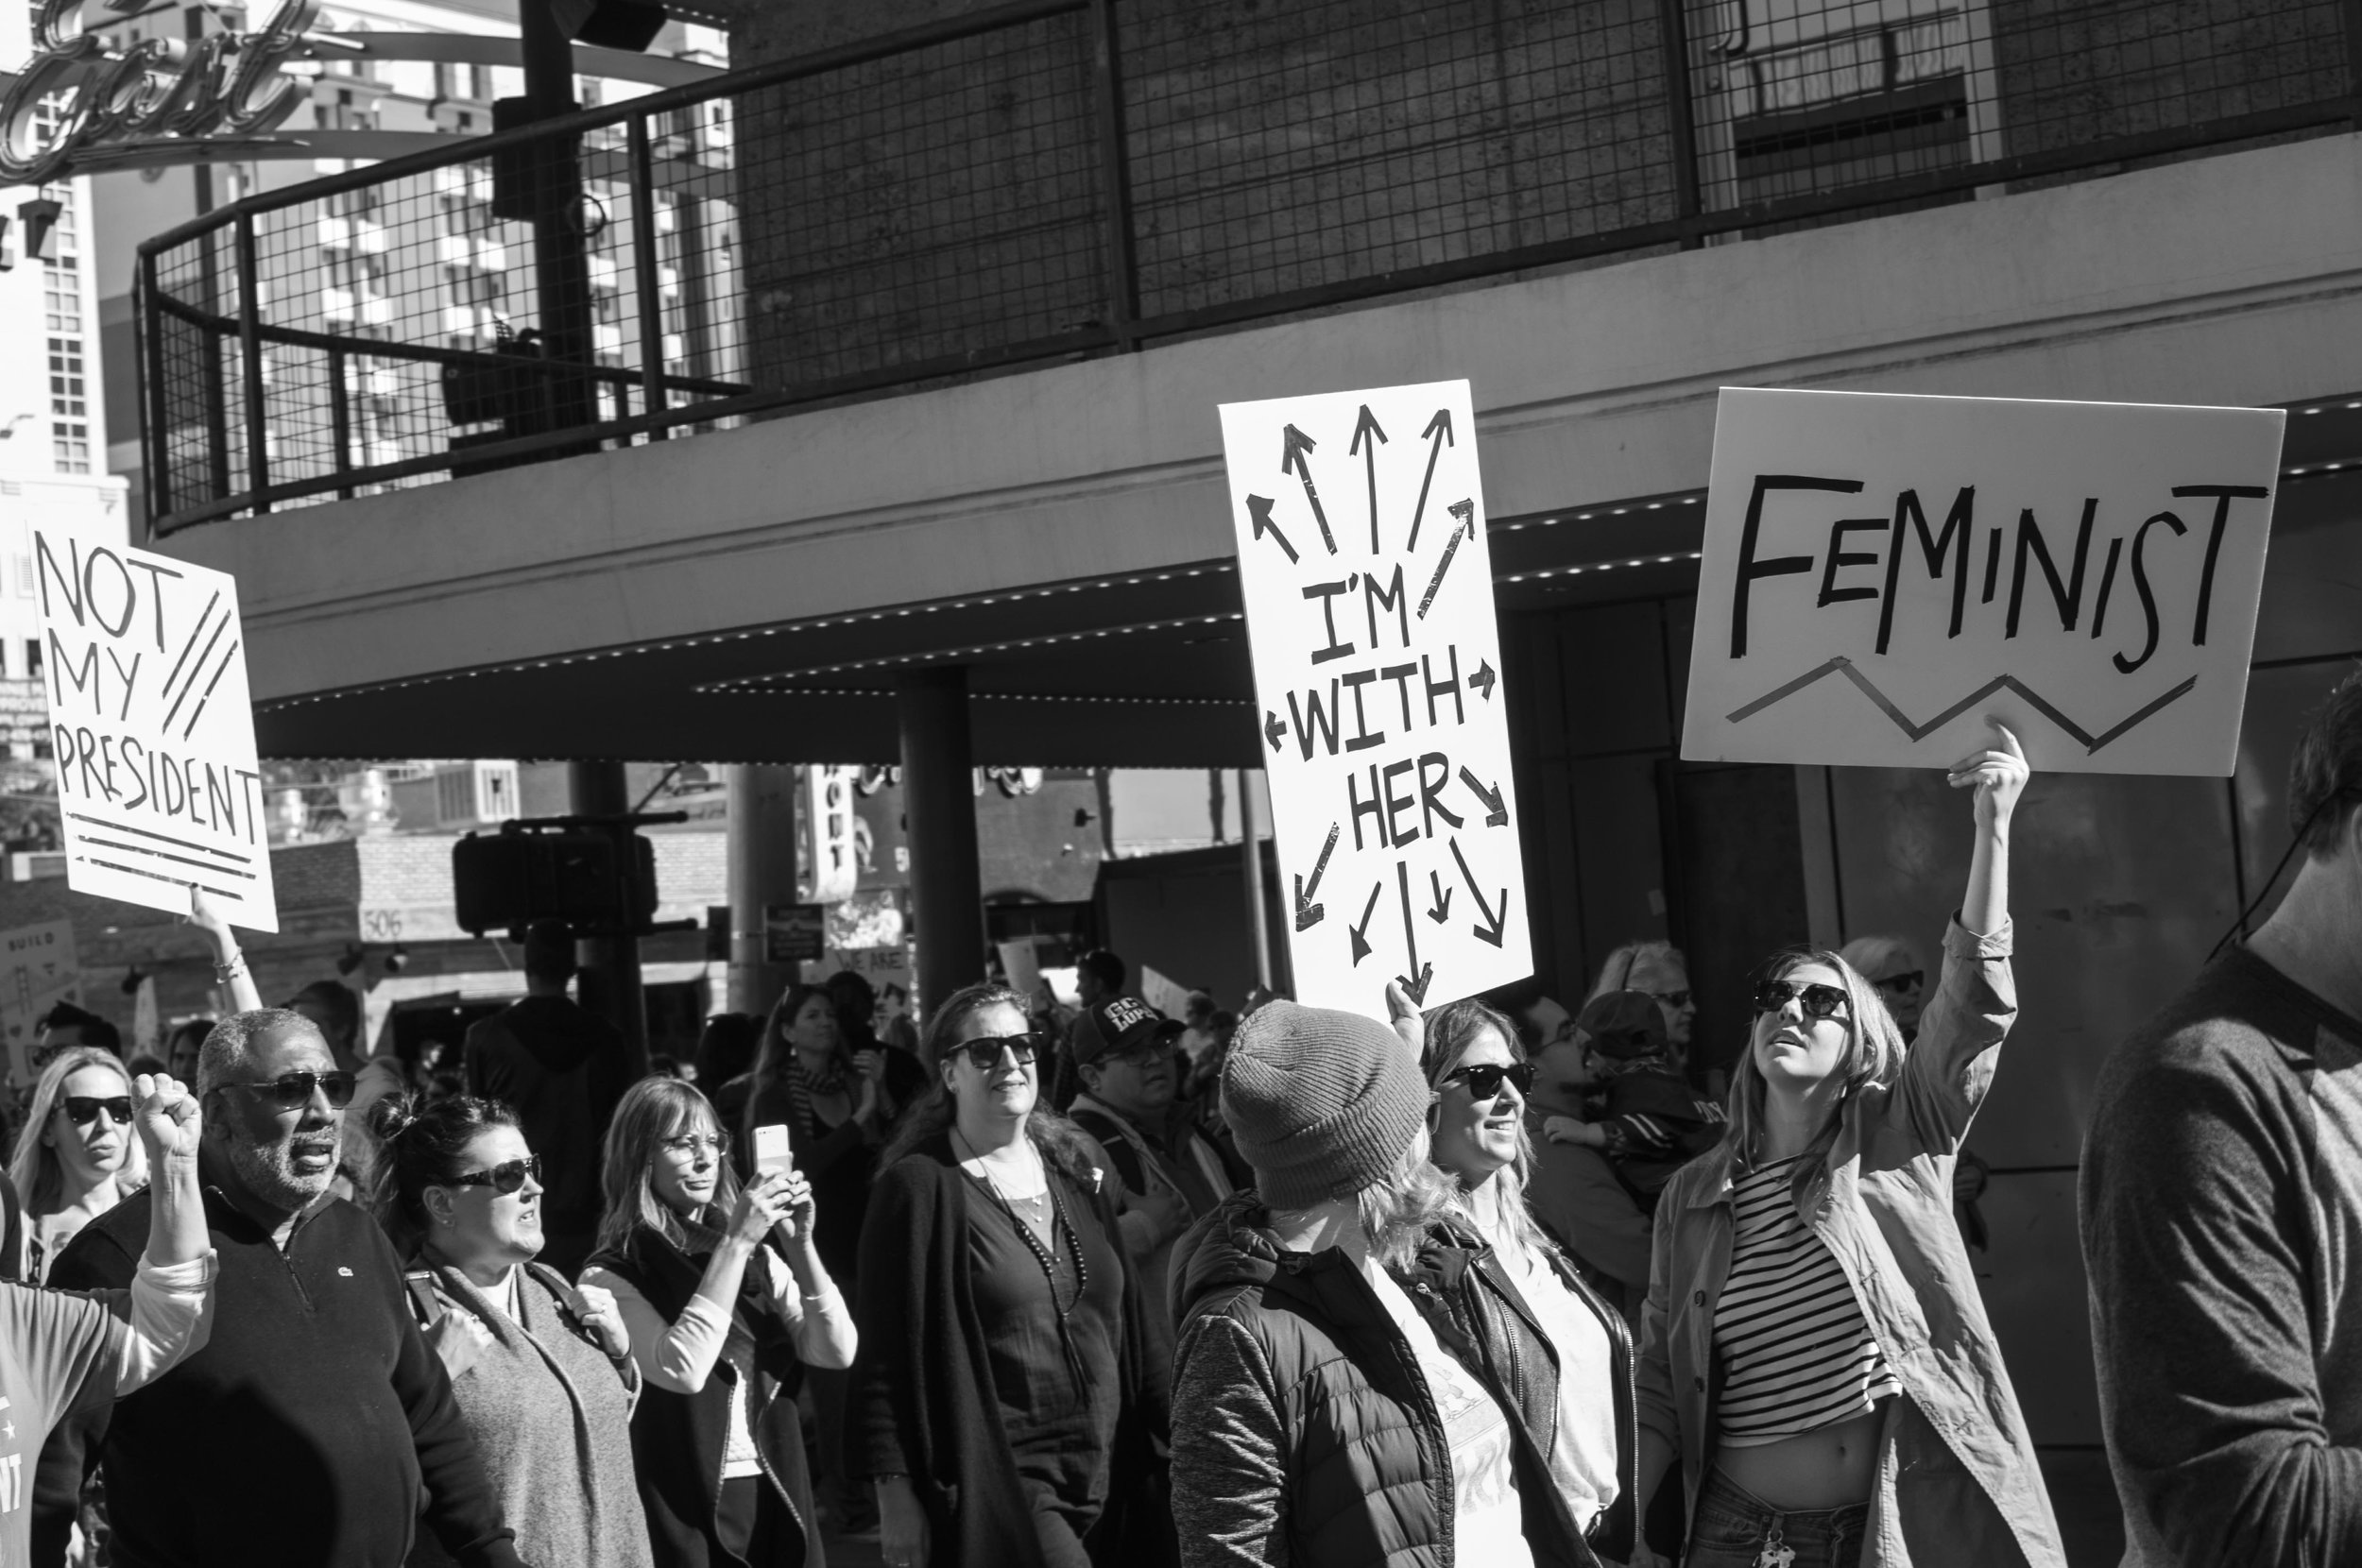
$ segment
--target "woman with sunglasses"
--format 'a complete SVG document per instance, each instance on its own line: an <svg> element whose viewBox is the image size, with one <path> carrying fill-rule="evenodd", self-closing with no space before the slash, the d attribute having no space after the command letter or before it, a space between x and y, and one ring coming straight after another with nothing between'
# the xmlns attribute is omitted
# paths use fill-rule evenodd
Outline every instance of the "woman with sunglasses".
<svg viewBox="0 0 2362 1568"><path fill-rule="evenodd" d="M1735 1065L1725 1141L1677 1174L1658 1207L1654 1264L1643 1331L1640 1485L1645 1498L1679 1455L1688 1493L1690 1568L1837 1568L1907 1561L1920 1568L2062 1568L2064 1558L2032 1449L1950 1211L1952 1168L2015 1014L2007 896L2010 821L2028 771L2015 738L1996 724L1997 741L1949 771L1950 787L1974 791L1975 830L1967 892L1944 936L1943 971L1915 1043L1908 1048L1875 989L1836 952L1799 949L1773 957L1760 973L1750 1041Z"/></svg>
<svg viewBox="0 0 2362 1568"><path fill-rule="evenodd" d="M543 1247L540 1168L511 1111L497 1101L458 1096L427 1105L401 1095L379 1099L368 1112L378 1149L373 1209L403 1260L410 1307L449 1376L458 1417L473 1440L523 1561L603 1568L653 1568L647 1527L637 1487L627 1427L642 1380L629 1356L629 1336L612 1295L593 1284L576 1287L535 1258ZM413 1563L447 1562L430 1532L413 1548Z"/></svg>
<svg viewBox="0 0 2362 1568"><path fill-rule="evenodd" d="M146 1165L139 1138L134 1134L131 1078L114 1053L95 1046L75 1046L53 1057L39 1078L8 1171L24 1212L22 1253L14 1277L31 1285L44 1282L49 1264L81 1228L147 1184Z"/></svg>
<svg viewBox="0 0 2362 1568"><path fill-rule="evenodd" d="M1511 1390L1575 1525L1597 1553L1620 1562L1630 1550L1637 1445L1633 1393L1634 1347L1622 1317L1582 1282L1570 1262L1541 1230L1527 1206L1526 1186L1535 1160L1524 1111L1536 1074L1509 1018L1481 1001L1465 1000L1440 1009L1424 1023L1423 1064L1429 1093L1430 1159L1454 1179L1480 1248L1471 1249L1449 1229L1437 1233L1421 1253L1418 1277L1464 1282L1452 1297ZM1408 1001L1390 993L1390 1001L1408 1013ZM1467 1254L1459 1268L1450 1266L1453 1253Z"/></svg>
<svg viewBox="0 0 2362 1568"><path fill-rule="evenodd" d="M630 1354L645 1383L630 1426L642 1503L659 1568L746 1563L755 1568L793 1568L823 1559L795 1390L802 1367L849 1368L857 1344L851 1315L814 1249L814 1206L807 1180L795 1171L766 1170L742 1186L729 1162L729 1138L704 1095L681 1080L649 1077L625 1092L607 1134L603 1178L607 1212L581 1283L611 1291L628 1333Z"/></svg>
<svg viewBox="0 0 2362 1568"><path fill-rule="evenodd" d="M862 1357L857 1370L849 1463L875 1480L885 1568L1082 1568L1112 1548L1118 1522L1101 1519L1111 1498L1128 1498L1154 1475L1151 1449L1164 1438L1162 1370L1148 1367L1138 1285L1122 1255L1107 1158L1072 1124L1038 1101L1050 1044L1029 1025L1026 998L1002 987L976 984L947 998L930 1018L921 1048L937 1081L911 1109L881 1159L860 1249Z"/></svg>

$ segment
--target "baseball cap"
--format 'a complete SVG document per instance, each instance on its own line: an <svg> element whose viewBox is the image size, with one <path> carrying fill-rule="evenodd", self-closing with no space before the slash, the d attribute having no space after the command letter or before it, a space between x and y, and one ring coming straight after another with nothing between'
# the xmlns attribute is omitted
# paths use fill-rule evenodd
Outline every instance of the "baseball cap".
<svg viewBox="0 0 2362 1568"><path fill-rule="evenodd" d="M1152 1043L1162 1033L1179 1034L1182 1028L1137 997L1118 997L1087 1010L1091 1026L1075 1041L1074 1059L1077 1066L1088 1065L1107 1057L1123 1055Z"/></svg>

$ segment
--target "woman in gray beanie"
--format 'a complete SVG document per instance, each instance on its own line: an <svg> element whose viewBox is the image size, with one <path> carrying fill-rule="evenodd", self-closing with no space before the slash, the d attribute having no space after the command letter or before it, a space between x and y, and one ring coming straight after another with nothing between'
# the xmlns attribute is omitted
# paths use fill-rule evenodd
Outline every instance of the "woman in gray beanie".
<svg viewBox="0 0 2362 1568"><path fill-rule="evenodd" d="M1411 1047L1384 1025L1354 1014L1273 1001L1242 1023L1222 1071L1223 1114L1258 1185L1207 1216L1174 1250L1171 1279L1178 1329L1172 1398L1172 1509L1184 1568L1283 1563L1299 1568L1401 1568L1463 1561L1494 1568L1593 1563L1490 1346L1471 1335L1449 1297L1461 1283L1422 1270L1422 1250L1456 1212L1452 1180L1429 1162L1428 1091Z"/></svg>

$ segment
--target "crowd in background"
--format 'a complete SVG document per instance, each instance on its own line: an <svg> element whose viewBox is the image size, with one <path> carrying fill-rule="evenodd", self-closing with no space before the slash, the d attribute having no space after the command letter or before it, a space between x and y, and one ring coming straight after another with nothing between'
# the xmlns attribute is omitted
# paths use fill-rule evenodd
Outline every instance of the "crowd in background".
<svg viewBox="0 0 2362 1568"><path fill-rule="evenodd" d="M1747 1035L1709 1071L1685 955L1662 941L1618 947L1574 1011L1530 984L1421 1013L1393 985L1386 1022L1255 993L1232 1014L1201 991L1172 1019L1134 996L1116 954L1084 955L1075 1006L985 980L934 1002L919 1036L887 1028L858 974L791 985L766 1014L711 1017L694 1057L631 1082L615 1028L573 999L573 938L553 921L525 933L525 992L424 1074L365 1049L359 999L332 980L265 1007L226 925L194 902L234 1011L128 1064L105 1019L55 1010L9 1162L0 1273L47 1291L0 1287L0 1405L31 1481L0 1481L0 1562L694 1565L821 1564L832 1541L872 1535L888 1568L1448 1564L1798 1568L2065 1563L2040 1468L1970 1266L1980 1181L1961 1148L2014 1024L2010 828L2028 771L2000 727L1947 777L1972 803L1970 874L1933 967L1899 936L1773 953L1752 975ZM2298 878L2274 916L2117 1052L2096 1116L2082 1196L2104 1414L2135 1564L2333 1561L2362 1555L2362 1381L2344 1273L2362 1209L2362 676L2342 685L2300 743L2291 792Z"/></svg>

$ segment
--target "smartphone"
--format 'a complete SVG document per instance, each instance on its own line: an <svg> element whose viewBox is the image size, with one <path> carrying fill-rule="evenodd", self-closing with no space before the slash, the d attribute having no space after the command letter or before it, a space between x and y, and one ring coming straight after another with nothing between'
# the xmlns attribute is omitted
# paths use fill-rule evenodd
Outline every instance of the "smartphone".
<svg viewBox="0 0 2362 1568"><path fill-rule="evenodd" d="M754 1167L758 1174L793 1169L789 1127L783 1122L758 1126L754 1130Z"/></svg>

